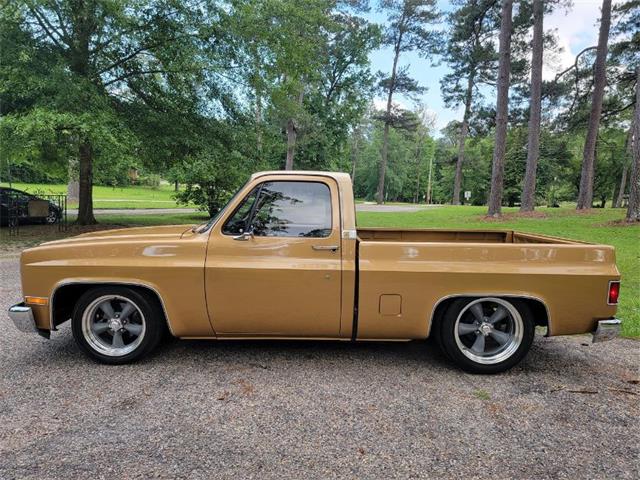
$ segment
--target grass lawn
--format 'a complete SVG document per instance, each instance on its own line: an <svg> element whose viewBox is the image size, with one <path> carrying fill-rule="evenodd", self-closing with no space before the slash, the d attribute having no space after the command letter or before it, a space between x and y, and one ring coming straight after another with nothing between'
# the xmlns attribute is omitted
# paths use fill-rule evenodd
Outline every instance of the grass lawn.
<svg viewBox="0 0 640 480"><path fill-rule="evenodd" d="M173 185L162 185L156 188L141 186L119 187L93 186L94 208L124 209L147 208L175 208L186 207L182 205L177 205L173 198L174 190ZM12 183L13 188L31 193L50 194L67 194L67 184L34 184ZM68 206L72 208L77 207L77 202L70 202ZM0 183L0 186L8 187L8 183Z"/></svg>
<svg viewBox="0 0 640 480"><path fill-rule="evenodd" d="M505 217L500 220L485 220L486 207L477 207L465 206L460 207L444 206L413 212L400 213L358 212L358 225L366 227L431 228L447 228L514 229L527 232L539 233L598 243L609 244L616 247L617 263L623 278L620 304L618 314L624 320L623 335L631 337L640 337L640 226L625 226L614 223L624 217L624 209L595 209L585 213L577 213L571 208L548 209L542 207L536 217L521 217L513 215L518 209L505 209ZM207 222L207 214L187 214L130 216L99 216L99 221L103 224L123 226L169 224L194 224ZM29 227L20 230L26 235Z"/></svg>

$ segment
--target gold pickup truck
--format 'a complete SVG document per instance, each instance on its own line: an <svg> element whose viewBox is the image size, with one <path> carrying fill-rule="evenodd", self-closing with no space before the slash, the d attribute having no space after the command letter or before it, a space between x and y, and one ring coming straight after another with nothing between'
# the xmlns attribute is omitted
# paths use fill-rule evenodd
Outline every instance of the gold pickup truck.
<svg viewBox="0 0 640 480"><path fill-rule="evenodd" d="M168 226L101 231L47 243L24 251L20 259L24 301L8 311L18 329L48 335L69 318L77 344L92 357L105 363L123 364L151 352L167 329L176 337L194 339L321 339L350 341L371 340L402 341L434 337L448 357L469 372L494 373L510 368L525 356L532 343L536 326L545 327L548 336L593 332L595 340L610 338L618 334L620 323L615 317L620 281L613 247L504 230L462 230L357 228L350 176L341 173L272 171L254 174L219 214L202 226Z"/></svg>

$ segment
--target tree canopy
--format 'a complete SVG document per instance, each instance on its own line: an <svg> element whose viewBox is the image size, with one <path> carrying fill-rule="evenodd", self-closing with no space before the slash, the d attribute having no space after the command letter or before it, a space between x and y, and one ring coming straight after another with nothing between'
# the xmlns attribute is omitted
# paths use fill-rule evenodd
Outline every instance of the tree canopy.
<svg viewBox="0 0 640 480"><path fill-rule="evenodd" d="M536 1L515 1L511 26L504 33L511 66L498 116L493 100L498 81L498 35L504 15L501 2L494 0L456 0L439 11L435 0L305 0L15 0L0 9L0 163L2 179L47 182L80 181L80 223L93 223L92 184L129 184L131 169L183 185L176 195L179 202L196 202L213 215L253 170L286 168L339 170L353 173L357 195L367 199L487 204L491 187L492 154L501 164L492 183L503 190L499 204L519 205L527 170L527 209L577 200L581 181L591 186L593 199L585 198L584 206L626 203L638 144L634 121L640 49L640 1L622 1L612 5L610 26L601 37L608 42L596 69L597 45L590 45L577 55L574 63L551 79L530 75L537 58L556 55L559 49L553 31L543 30L543 41L532 42ZM460 118L437 133L428 106L418 102L425 87L410 76L406 60L410 51L449 68L439 84L445 106L461 110ZM388 68L379 73L371 68L371 54L380 48L390 52ZM544 2L544 14L571 7L567 1ZM602 109L594 111L594 87L602 88ZM540 113L531 125L530 108L540 97ZM379 109L374 99L384 96L385 106ZM377 25L371 18L385 19Z"/></svg>

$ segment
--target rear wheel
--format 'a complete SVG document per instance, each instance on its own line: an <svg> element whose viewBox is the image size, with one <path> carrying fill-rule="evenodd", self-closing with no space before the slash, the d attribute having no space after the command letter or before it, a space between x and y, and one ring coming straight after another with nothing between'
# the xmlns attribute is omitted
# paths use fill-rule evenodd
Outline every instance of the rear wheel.
<svg viewBox="0 0 640 480"><path fill-rule="evenodd" d="M80 348L97 361L110 364L122 364L137 360L155 348L159 342L165 329L163 313L152 296L124 287L110 286L108 287L96 287L86 292L78 301L75 307L72 319L72 329L74 337Z"/></svg>
<svg viewBox="0 0 640 480"><path fill-rule="evenodd" d="M519 300L490 297L481 298L463 298L453 301L446 311L437 331L440 345L447 355L464 370L475 373L497 373L507 370L522 360L530 348L534 337L535 329L532 313L525 303Z"/></svg>

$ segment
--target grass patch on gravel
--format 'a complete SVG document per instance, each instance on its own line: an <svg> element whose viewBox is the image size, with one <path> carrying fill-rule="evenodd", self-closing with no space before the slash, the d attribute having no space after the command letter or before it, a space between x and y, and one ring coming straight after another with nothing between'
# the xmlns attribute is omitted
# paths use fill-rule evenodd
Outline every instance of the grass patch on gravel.
<svg viewBox="0 0 640 480"><path fill-rule="evenodd" d="M478 389L473 392L474 396L478 399L488 401L486 400L491 400L491 396L486 390Z"/></svg>

